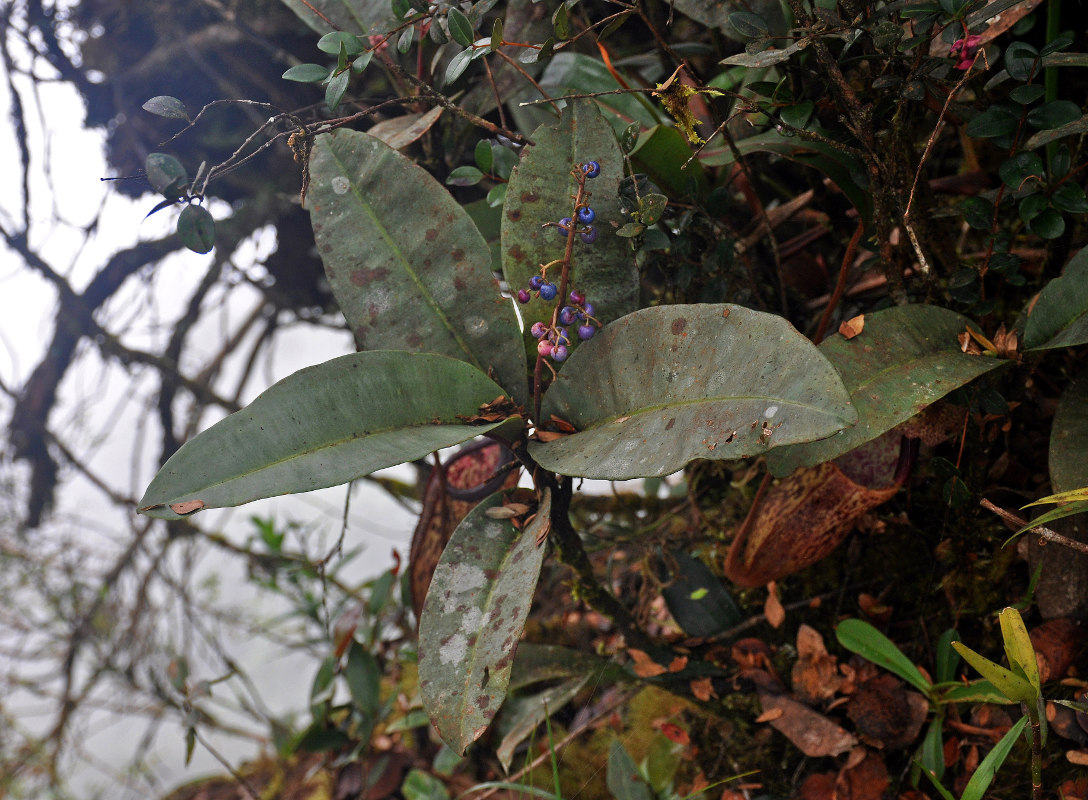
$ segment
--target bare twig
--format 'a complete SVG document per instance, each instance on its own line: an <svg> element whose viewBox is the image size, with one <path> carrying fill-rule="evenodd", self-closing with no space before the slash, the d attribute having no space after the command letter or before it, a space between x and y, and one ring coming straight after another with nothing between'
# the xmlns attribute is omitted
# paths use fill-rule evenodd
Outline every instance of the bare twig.
<svg viewBox="0 0 1088 800"><path fill-rule="evenodd" d="M1084 554L1088 554L1088 545L1060 534L1044 526L1035 526L1030 528L1025 532L1034 534L1043 540L1064 546ZM1010 512L997 506L986 499L982 499L979 504L1000 517L1007 522L1014 525L1019 529L1029 525L1029 522Z"/></svg>

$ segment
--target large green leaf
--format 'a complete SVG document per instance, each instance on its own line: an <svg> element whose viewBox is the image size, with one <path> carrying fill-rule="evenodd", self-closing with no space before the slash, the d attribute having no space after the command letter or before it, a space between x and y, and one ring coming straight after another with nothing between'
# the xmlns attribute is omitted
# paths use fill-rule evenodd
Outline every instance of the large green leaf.
<svg viewBox="0 0 1088 800"><path fill-rule="evenodd" d="M1082 373L1067 386L1061 397L1053 418L1049 448L1049 465L1052 487L1055 492L1070 491L1088 485L1088 459L1084 458L1088 450L1088 373Z"/></svg>
<svg viewBox="0 0 1088 800"><path fill-rule="evenodd" d="M762 454L774 446L827 437L856 421L856 414L838 375L817 348L781 317L728 304L661 306L641 310L616 321L579 346L545 396L542 411L544 421L554 415L569 422L580 432L545 443L532 443L530 453L544 468L566 475L614 480L671 474L693 459L734 459Z"/></svg>
<svg viewBox="0 0 1088 800"><path fill-rule="evenodd" d="M837 334L821 343L820 350L839 371L857 409L859 420L856 426L827 439L778 449L767 457L772 474L782 477L801 466L810 466L834 459L874 439L915 415L953 390L989 371L1009 363L1005 360L965 354L960 350L956 335L964 330L969 320L955 312L936 306L910 305L886 309L865 316L863 333L849 340Z"/></svg>
<svg viewBox="0 0 1088 800"><path fill-rule="evenodd" d="M698 159L692 159L692 150L684 137L675 127L659 125L641 134L631 156L640 172L646 173L649 178L675 198L694 195L702 200L709 191L709 183L702 162Z"/></svg>
<svg viewBox="0 0 1088 800"><path fill-rule="evenodd" d="M502 424L470 425L463 421L502 393L500 387L473 366L439 355L381 351L350 354L294 373L263 392L248 407L228 416L183 445L158 472L138 505L142 514L171 519L204 508L235 506L261 498L337 485L379 469L416 459L438 449L460 443Z"/></svg>
<svg viewBox="0 0 1088 800"><path fill-rule="evenodd" d="M377 2L371 0L288 0L280 0L314 31L324 34L337 30L359 34L379 33L392 28L395 21L388 2ZM325 20L333 23L332 27Z"/></svg>
<svg viewBox="0 0 1088 800"><path fill-rule="evenodd" d="M864 220L869 221L872 216L872 205L871 192L859 182L865 173L864 166L852 155L823 142L797 139L772 129L763 133L737 140L737 149L742 156L758 152L776 154L820 171L833 181L857 210ZM721 138L716 138L709 144L716 149L706 149L700 158L706 166L720 166L732 163L735 159L732 150L720 144Z"/></svg>
<svg viewBox="0 0 1088 800"><path fill-rule="evenodd" d="M424 707L443 740L460 755L485 732L506 697L515 651L521 637L546 549L537 543L538 534L546 533L550 520L550 491L546 489L534 519L520 532L508 519L494 518L487 512L502 505L506 491L491 495L474 508L456 528L434 572L421 617L419 632L419 681Z"/></svg>
<svg viewBox="0 0 1088 800"><path fill-rule="evenodd" d="M539 266L564 257L565 241L554 227L541 227L572 215L572 200L577 184L570 172L575 165L595 160L602 166L599 176L586 182L600 235L594 244L585 244L576 238L572 258L572 286L583 291L596 310L596 315L603 323L624 315L637 308L638 288L637 269L627 241L615 235L613 224L624 224L617 191L623 174L623 159L614 135L594 105L586 100L572 104L557 123L536 129L532 136L535 144L527 149L512 173L505 200L501 236L503 274L513 290L527 286L529 277L539 273ZM553 305L535 298L522 310L528 322L550 319ZM550 268L547 277L558 285L559 266Z"/></svg>
<svg viewBox="0 0 1088 800"><path fill-rule="evenodd" d="M310 157L310 183L307 199L316 240L332 289L354 333L359 350L403 350L438 353L465 361L494 376L520 404L527 401L525 356L512 304L502 301L490 268L490 250L471 219L443 187L419 166L375 138L358 131L340 130L317 138Z"/></svg>
<svg viewBox="0 0 1088 800"><path fill-rule="evenodd" d="M1051 280L1042 291L1031 309L1024 331L1024 348L1029 351L1073 346L1088 343L1088 246L1079 251L1068 263L1062 276Z"/></svg>

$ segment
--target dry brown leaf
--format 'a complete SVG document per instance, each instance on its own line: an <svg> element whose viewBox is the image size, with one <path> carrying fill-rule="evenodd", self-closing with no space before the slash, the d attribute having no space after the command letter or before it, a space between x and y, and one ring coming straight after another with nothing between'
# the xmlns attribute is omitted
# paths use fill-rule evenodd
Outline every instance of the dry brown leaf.
<svg viewBox="0 0 1088 800"><path fill-rule="evenodd" d="M755 722L760 723L766 723L780 718L784 713L781 708L776 708L765 712L756 717Z"/></svg>
<svg viewBox="0 0 1088 800"><path fill-rule="evenodd" d="M799 800L835 800L835 775L828 773L816 773L808 776L800 787Z"/></svg>
<svg viewBox="0 0 1088 800"><path fill-rule="evenodd" d="M687 656L678 656L673 658L668 667L668 673L675 673L681 671L687 666L688 660Z"/></svg>
<svg viewBox="0 0 1088 800"><path fill-rule="evenodd" d="M697 699L704 702L717 697L716 691L714 690L711 678L706 677L692 680L689 685L693 696Z"/></svg>
<svg viewBox="0 0 1088 800"><path fill-rule="evenodd" d="M794 691L804 702L815 703L829 699L838 692L844 679L837 669L837 659L829 654L819 633L808 625L802 624L798 631L797 639L798 661L794 664L791 675L791 683Z"/></svg>
<svg viewBox="0 0 1088 800"><path fill-rule="evenodd" d="M862 751L863 758L854 765L843 767L836 780L835 800L880 800L890 781L887 769L882 758L876 753Z"/></svg>
<svg viewBox="0 0 1088 800"><path fill-rule="evenodd" d="M629 648L628 652L631 656L635 664L634 670L637 676L644 678L655 677L664 674L668 671L665 667L653 661L649 655L643 651L633 648Z"/></svg>
<svg viewBox="0 0 1088 800"><path fill-rule="evenodd" d="M205 502L201 500L192 500L188 501L170 504L170 509L175 513L181 515L189 514L204 508Z"/></svg>
<svg viewBox="0 0 1088 800"><path fill-rule="evenodd" d="M569 435L569 434L552 431L546 431L537 429L534 434L536 439L542 442L551 442Z"/></svg>
<svg viewBox="0 0 1088 800"><path fill-rule="evenodd" d="M1088 751L1082 751L1072 750L1066 752L1066 757L1069 762L1079 766L1088 766Z"/></svg>
<svg viewBox="0 0 1088 800"><path fill-rule="evenodd" d="M784 735L808 757L837 756L850 750L859 743L856 738L826 717L788 696L758 692L764 714L780 708L783 714L777 719L770 721L771 726Z"/></svg>
<svg viewBox="0 0 1088 800"><path fill-rule="evenodd" d="M843 322L838 329L840 334L847 340L854 338L863 332L865 319L863 315L859 315Z"/></svg>
<svg viewBox="0 0 1088 800"><path fill-rule="evenodd" d="M908 691L901 682L891 675L885 673L861 684L847 708L847 714L854 723L858 732L868 739L891 748L910 746L919 734L928 710L928 704L924 697L915 692Z"/></svg>
<svg viewBox="0 0 1088 800"><path fill-rule="evenodd" d="M785 610L778 597L775 582L771 581L767 586L768 590L768 595L765 603L764 612L766 619L771 626L776 629L780 627L785 620Z"/></svg>

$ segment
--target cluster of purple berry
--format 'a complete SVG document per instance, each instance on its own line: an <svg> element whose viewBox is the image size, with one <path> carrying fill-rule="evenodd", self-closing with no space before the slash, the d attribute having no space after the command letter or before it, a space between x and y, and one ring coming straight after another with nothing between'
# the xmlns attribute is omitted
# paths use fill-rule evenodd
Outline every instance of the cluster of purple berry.
<svg viewBox="0 0 1088 800"><path fill-rule="evenodd" d="M596 220L596 214L593 208L584 201L575 210L575 218L567 217L562 218L557 224L557 228L561 237L567 238L573 226L582 241L587 244L592 244L599 238L599 230L591 225ZM588 179L597 177L601 172L600 164L594 160L580 166L581 173Z"/></svg>
<svg viewBox="0 0 1088 800"><path fill-rule="evenodd" d="M574 289L569 295L570 305L563 306L558 315L559 326L550 326L542 322L535 322L531 328L531 334L538 339L537 351L541 356L549 357L558 362L564 361L569 354L571 337L567 327L580 323L577 328L578 338L583 341L591 339L596 333L599 322L593 317L595 309L592 304L587 302L584 294Z"/></svg>
<svg viewBox="0 0 1088 800"><path fill-rule="evenodd" d="M553 301L558 293L558 287L554 284L547 281L539 275L534 275L529 280L529 288L518 290L517 297L520 304L527 304L531 298L531 292L537 292L541 300L548 302Z"/></svg>

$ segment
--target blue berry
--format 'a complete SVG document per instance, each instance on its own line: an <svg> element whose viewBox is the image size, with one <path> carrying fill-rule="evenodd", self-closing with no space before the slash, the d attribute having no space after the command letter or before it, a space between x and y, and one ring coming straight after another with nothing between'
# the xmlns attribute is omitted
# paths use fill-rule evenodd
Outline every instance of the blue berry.
<svg viewBox="0 0 1088 800"><path fill-rule="evenodd" d="M582 165L582 170L586 178L596 178L600 173L600 164L596 161L591 161Z"/></svg>
<svg viewBox="0 0 1088 800"><path fill-rule="evenodd" d="M564 306L561 310L558 316L559 322L563 325L570 325L574 323L576 319L576 310L570 306Z"/></svg>
<svg viewBox="0 0 1088 800"><path fill-rule="evenodd" d="M596 217L595 211L591 207L588 206L578 209L577 216L579 222L587 225L593 222Z"/></svg>
<svg viewBox="0 0 1088 800"><path fill-rule="evenodd" d="M595 310L594 306L590 303L584 303L583 310L586 318L593 317L595 314Z"/></svg>
<svg viewBox="0 0 1088 800"><path fill-rule="evenodd" d="M563 345L557 345L552 351L551 356L555 361L560 362L564 361L568 355L568 348Z"/></svg>
<svg viewBox="0 0 1088 800"><path fill-rule="evenodd" d="M583 242L590 244L594 243L599 238L599 229L591 227L581 233L580 236Z"/></svg>
<svg viewBox="0 0 1088 800"><path fill-rule="evenodd" d="M529 289L533 291L538 291L544 282L543 278L538 275L533 275L529 280Z"/></svg>
<svg viewBox="0 0 1088 800"><path fill-rule="evenodd" d="M531 335L538 339L542 338L548 332L548 327L543 323L538 321L531 326Z"/></svg>
<svg viewBox="0 0 1088 800"><path fill-rule="evenodd" d="M571 341L569 333L566 328L560 328L557 332L554 342L557 345L561 346L570 344Z"/></svg>
<svg viewBox="0 0 1088 800"><path fill-rule="evenodd" d="M541 339L538 343L537 348L538 354L545 357L552 355L554 349L552 343L545 339Z"/></svg>
<svg viewBox="0 0 1088 800"><path fill-rule="evenodd" d="M579 338L584 341L592 338L596 332L596 327L590 324L586 324L579 326L578 331Z"/></svg>
<svg viewBox="0 0 1088 800"><path fill-rule="evenodd" d="M539 293L540 298L545 301L551 301L556 297L558 290L554 284L545 282L540 286Z"/></svg>
<svg viewBox="0 0 1088 800"><path fill-rule="evenodd" d="M517 298L520 304L526 304L531 300L531 296L528 290L524 289L520 289L517 294Z"/></svg>
<svg viewBox="0 0 1088 800"><path fill-rule="evenodd" d="M572 219L569 217L563 217L558 224L558 233L564 238L568 237L572 223Z"/></svg>

